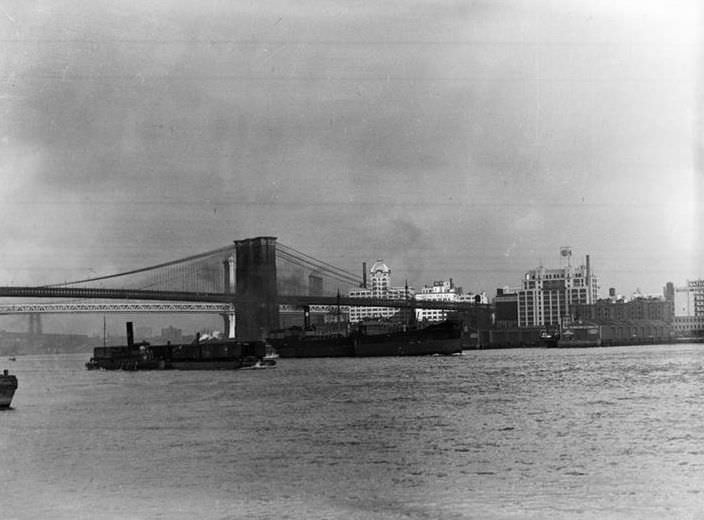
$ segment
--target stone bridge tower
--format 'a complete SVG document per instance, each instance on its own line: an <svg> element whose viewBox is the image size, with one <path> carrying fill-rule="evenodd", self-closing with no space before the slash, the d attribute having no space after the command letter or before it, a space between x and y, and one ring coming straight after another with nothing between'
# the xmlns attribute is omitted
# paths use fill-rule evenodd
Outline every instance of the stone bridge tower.
<svg viewBox="0 0 704 520"><path fill-rule="evenodd" d="M279 327L279 310L277 298L276 237L258 237L235 241L235 269L236 287L235 291L238 297L250 298L252 303L236 305L236 334L238 339L248 340L263 339L269 331Z"/></svg>

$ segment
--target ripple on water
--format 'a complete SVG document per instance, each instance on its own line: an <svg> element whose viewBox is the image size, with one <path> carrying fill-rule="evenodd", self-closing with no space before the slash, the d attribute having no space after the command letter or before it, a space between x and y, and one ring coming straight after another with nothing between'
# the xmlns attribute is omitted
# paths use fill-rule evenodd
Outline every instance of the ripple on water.
<svg viewBox="0 0 704 520"><path fill-rule="evenodd" d="M373 360L284 360L264 377L241 377L241 373L123 373L85 372L81 356L18 359L16 366L21 383L12 414L0 414L0 467L6 476L7 506L21 518L73 518L88 514L95 518L156 518L453 518L651 518L694 518L704 507L700 476L704 466L704 418L700 412L704 350L694 346L652 346L604 349L472 351L453 358L388 358ZM69 504L63 509L50 509L50 502Z"/></svg>

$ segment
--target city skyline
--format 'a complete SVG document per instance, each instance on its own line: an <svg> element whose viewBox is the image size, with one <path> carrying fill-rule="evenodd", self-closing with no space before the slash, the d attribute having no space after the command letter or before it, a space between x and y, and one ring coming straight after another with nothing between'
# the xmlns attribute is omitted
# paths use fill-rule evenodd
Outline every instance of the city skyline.
<svg viewBox="0 0 704 520"><path fill-rule="evenodd" d="M657 293L668 280L678 284L703 277L701 181L700 11L697 2L625 1L602 4L574 0L562 2L418 2L408 6L334 2L278 2L256 5L149 0L132 5L66 0L8 4L0 15L6 77L0 85L0 159L3 251L0 257L0 279L7 283L41 284L117 272L182 257L250 236L273 235L302 251L352 271L381 255L402 277L423 282L453 276L458 285L491 294L537 265L555 265L562 245L571 245L577 257L589 254L604 289Z"/></svg>
<svg viewBox="0 0 704 520"><path fill-rule="evenodd" d="M186 333L198 331L223 331L222 318L214 314L184 315L125 313L98 313L84 315L46 314L42 318L46 332L70 334L78 331L95 336L103 335L98 329L103 326L107 317L107 330L110 336L120 336L125 321L133 321L139 324L137 330L148 326L157 329L174 326L182 327ZM401 277L393 277L394 270L385 264L382 258L373 263L367 263L368 280L372 280L375 267L379 262L388 272L388 282L394 291L404 291L404 285L414 295L424 293L423 288L431 288L441 282L454 289L461 289L457 294L471 295L482 294L483 303L491 303L498 290L514 292L519 292L526 276L543 268L548 275L553 271L562 271L569 263L577 273L584 269L585 264L577 259L568 260L573 249L564 246L560 249L561 265L542 264L523 271L509 283L489 291L477 290L471 287L461 287L453 276L446 276L439 279L425 280L418 283L409 283ZM612 288L598 284L598 273L594 273L599 290L595 296L600 301L629 300L640 297L663 297L663 292L646 293L641 291L626 293L615 288L615 297L609 294ZM0 318L0 330L27 331L27 315L7 315ZM673 281L673 287L678 289L686 286L687 282ZM359 291L351 290L349 294ZM391 298L399 297L391 294Z"/></svg>

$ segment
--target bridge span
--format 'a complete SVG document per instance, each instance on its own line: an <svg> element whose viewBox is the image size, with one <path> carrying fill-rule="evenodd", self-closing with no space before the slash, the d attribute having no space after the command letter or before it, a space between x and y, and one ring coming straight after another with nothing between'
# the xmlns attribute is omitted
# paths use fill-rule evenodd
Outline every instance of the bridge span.
<svg viewBox="0 0 704 520"><path fill-rule="evenodd" d="M206 293L121 289L15 286L0 286L0 297L51 298L136 300L174 302L212 303L212 306L186 306L179 311L177 305L173 305L174 312L222 312L234 306L260 303L261 299L251 296L244 296L228 293ZM278 295L271 299L278 304L299 307L315 305L326 306L386 307L415 309L464 310L489 310L489 305L466 302L435 301L408 299L376 298L367 298L339 296ZM158 311L160 303L151 307L147 304L124 304L126 309L129 305L141 306L144 311ZM115 303L87 304L88 305L104 305L105 311L110 312L109 306L120 305ZM52 312L48 304L20 304L25 306L32 305L42 305L48 310L35 312ZM76 312L80 312L80 304L76 303ZM103 312L86 309L82 312ZM16 304L8 305L4 308L9 309ZM141 310L135 307L133 313ZM71 310L61 311L55 312L71 312ZM3 307L0 304L0 314ZM172 312L166 309L162 312ZM195 310L189 311L189 307Z"/></svg>
<svg viewBox="0 0 704 520"><path fill-rule="evenodd" d="M258 304L258 300L252 297L244 297L229 293L203 293L109 289L53 287L12 287L0 287L0 297L97 299L132 300L138 301L86 302L73 302L51 303L43 302L0 304L0 315L26 314L30 316L30 333L41 331L40 314L69 313L208 313L221 315L224 320L224 328L229 337L236 337L236 309L238 305L250 306ZM490 306L464 302L425 301L398 299L330 296L277 295L276 300L277 312L309 312L320 313L333 312L351 307L386 307L412 309L436 309L486 315L490 312Z"/></svg>
<svg viewBox="0 0 704 520"><path fill-rule="evenodd" d="M474 323L485 322L491 311L489 306L467 302L389 298L385 293L371 297L348 297L340 294L353 288L366 287L366 280L359 281L356 275L276 242L276 237L257 237L237 241L231 246L165 263L112 275L42 286L0 286L0 298L26 298L31 302L4 307L6 312L30 314L30 328L39 329L39 315L43 313L98 312L215 312L225 318L225 330L231 337L256 338L280 326L279 312L322 312L321 308L340 310L344 307L371 307L411 309L434 309L460 312L464 319ZM147 276L135 286L124 282L120 288L91 287L85 285L132 276ZM80 302L42 303L43 299L84 300ZM86 300L104 300L92 304Z"/></svg>
<svg viewBox="0 0 704 520"><path fill-rule="evenodd" d="M212 313L224 314L234 312L234 306L226 303L170 302L153 303L137 302L71 302L67 303L32 303L0 304L0 315L23 314L51 314L74 313Z"/></svg>

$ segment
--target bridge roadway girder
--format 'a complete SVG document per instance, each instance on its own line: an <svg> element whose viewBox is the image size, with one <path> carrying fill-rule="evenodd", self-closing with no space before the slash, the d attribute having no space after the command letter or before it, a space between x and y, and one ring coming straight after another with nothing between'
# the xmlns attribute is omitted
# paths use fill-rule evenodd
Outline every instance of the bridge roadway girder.
<svg viewBox="0 0 704 520"><path fill-rule="evenodd" d="M155 303L124 303L106 302L96 303L74 302L72 303L34 303L0 304L0 315L17 314L30 314L43 313L47 314L62 313L218 313L222 314L234 312L234 306L230 304L212 303L198 303L194 302L184 303L177 302Z"/></svg>
<svg viewBox="0 0 704 520"><path fill-rule="evenodd" d="M286 304L294 306L315 305L319 305L331 307L338 305L348 307L390 307L399 308L422 309L455 310L460 311L487 312L491 312L491 305L462 302L407 300L375 298L368 298L325 296L285 296L279 295L277 301L281 304Z"/></svg>
<svg viewBox="0 0 704 520"><path fill-rule="evenodd" d="M77 288L55 287L32 287L6 286L0 288L0 297L49 298L142 300L149 301L215 303L230 305L253 305L261 304L262 300L251 296L245 297L236 294L220 293L207 293L118 289ZM486 305L464 302L425 301L370 298L360 298L324 296L278 295L275 303L297 306L311 305L342 306L354 306L432 309L478 312L490 312L490 306ZM226 310L196 311L181 311L184 312L229 312L230 308ZM179 312L175 310L163 312Z"/></svg>
<svg viewBox="0 0 704 520"><path fill-rule="evenodd" d="M221 293L205 293L170 291L158 291L123 289L79 288L55 287L5 286L0 288L0 297L47 298L55 298L125 300L192 302L233 304L238 303L242 304L255 303L255 299L238 297L237 295Z"/></svg>

